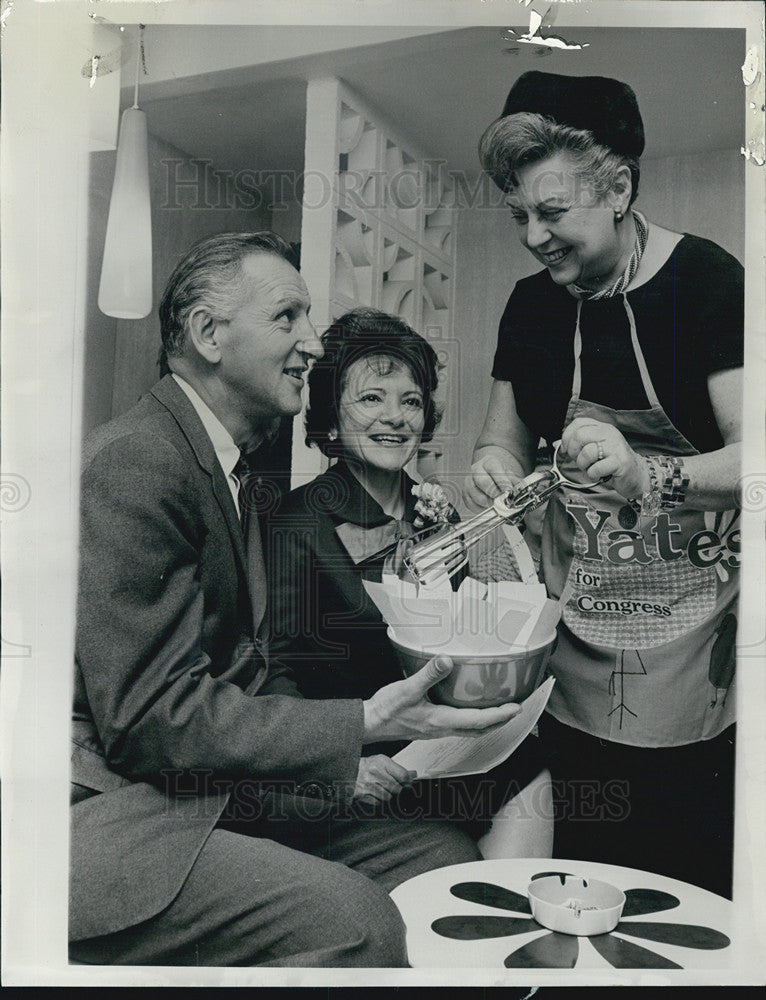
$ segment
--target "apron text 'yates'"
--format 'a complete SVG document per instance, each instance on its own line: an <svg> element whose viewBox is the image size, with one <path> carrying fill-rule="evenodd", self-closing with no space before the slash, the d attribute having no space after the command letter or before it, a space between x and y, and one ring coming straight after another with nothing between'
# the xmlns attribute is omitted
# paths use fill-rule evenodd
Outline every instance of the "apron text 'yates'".
<svg viewBox="0 0 766 1000"><path fill-rule="evenodd" d="M605 531L612 511L595 508L592 512L584 505L569 502L564 508L584 532L586 546L582 559L599 563L605 559L614 564L637 563L649 564L656 558L668 563L686 557L691 565L703 570L722 561L731 569L740 568L740 528L729 525L723 536L715 530L704 528L691 535L684 544L678 545L683 532L682 525L673 522L667 513L660 513L648 530L650 539L640 532L624 529ZM650 553L651 539L654 539L654 551ZM594 524L590 514L595 514L597 519Z"/></svg>

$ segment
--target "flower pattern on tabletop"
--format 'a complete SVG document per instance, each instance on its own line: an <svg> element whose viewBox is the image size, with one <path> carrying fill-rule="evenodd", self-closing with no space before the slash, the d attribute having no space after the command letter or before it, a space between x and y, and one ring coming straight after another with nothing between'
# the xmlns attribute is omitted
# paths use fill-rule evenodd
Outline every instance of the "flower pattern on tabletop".
<svg viewBox="0 0 766 1000"><path fill-rule="evenodd" d="M477 941L540 932L538 936L510 953L503 962L506 968L574 968L579 954L578 936L549 931L532 918L530 904L525 895L491 883L479 882L463 882L451 887L451 894L460 899L516 914L512 916L469 914L439 917L430 926L435 933L454 940ZM694 949L711 950L726 948L731 942L725 934L712 928L697 925L626 919L670 910L680 905L679 899L670 893L646 888L625 889L626 900L620 921L614 931L589 937L589 941L600 955L616 969L678 969L683 967L651 950L617 935ZM572 873L556 872L541 872L532 876L532 880L554 875L561 877Z"/></svg>

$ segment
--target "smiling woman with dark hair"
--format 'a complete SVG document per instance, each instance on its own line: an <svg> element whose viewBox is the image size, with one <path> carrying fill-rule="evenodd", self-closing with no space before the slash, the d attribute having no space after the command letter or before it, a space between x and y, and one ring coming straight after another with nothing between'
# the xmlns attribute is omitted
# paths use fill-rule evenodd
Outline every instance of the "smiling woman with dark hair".
<svg viewBox="0 0 766 1000"><path fill-rule="evenodd" d="M397 571L403 545L420 526L413 481L404 470L423 441L430 440L440 418L435 399L440 365L432 346L399 318L371 309L355 309L334 322L323 337L324 356L315 363L310 373L306 440L337 461L325 473L281 499L269 519L268 555L271 626L270 650L274 658L293 669L301 693L308 698L364 698L401 676L381 615L363 588L363 579L380 581L383 570ZM509 761L484 776L412 783L411 775L388 757L399 748L381 745L364 748L385 795L404 815L454 819L476 839L486 833L496 812L505 805L503 821L495 821L492 850L511 855L549 856L551 837L549 776L538 753L536 737L530 737ZM444 497L443 517L458 518Z"/></svg>
<svg viewBox="0 0 766 1000"><path fill-rule="evenodd" d="M397 317L371 308L358 308L346 314L332 324L322 338L325 356L313 366L310 378L310 400L306 415L306 444L315 445L328 457L338 457L344 448L337 441L337 434L330 438L331 431L337 431L340 418L338 409L348 378L348 372L355 361L364 358L384 377L397 366L409 370L422 395L423 420L420 441L425 443L431 440L441 417L433 397L438 385L440 365L435 352L428 342Z"/></svg>
<svg viewBox="0 0 766 1000"><path fill-rule="evenodd" d="M414 534L416 497L412 493L413 481L404 470L423 440L430 440L439 418L434 396L438 381L438 363L434 349L402 320L373 309L356 309L336 320L322 337L324 356L314 364L309 376L309 402L306 417L306 440L337 462L322 475L287 496L270 519L270 589L273 611L272 650L292 665L304 694L310 697L360 697L399 676L380 616L361 586L364 576L379 580L385 564L396 558L396 541Z"/></svg>

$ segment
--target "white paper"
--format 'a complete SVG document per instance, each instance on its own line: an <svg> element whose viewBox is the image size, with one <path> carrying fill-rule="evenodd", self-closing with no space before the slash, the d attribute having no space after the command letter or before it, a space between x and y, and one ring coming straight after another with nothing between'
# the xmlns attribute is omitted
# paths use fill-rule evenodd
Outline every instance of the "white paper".
<svg viewBox="0 0 766 1000"><path fill-rule="evenodd" d="M532 601L538 603L544 602L547 597L547 592L544 584L536 582L529 584L517 581L493 581L488 586L488 600L499 601L503 599L514 601L521 600L527 602Z"/></svg>
<svg viewBox="0 0 766 1000"><path fill-rule="evenodd" d="M517 632L511 644L521 647L526 647L537 624L543 605L538 605L531 608L525 622ZM505 620L502 620L498 625L498 634L501 635L501 626Z"/></svg>
<svg viewBox="0 0 766 1000"><path fill-rule="evenodd" d="M463 597L470 597L477 600L485 600L488 592L488 586L487 584L472 577L466 576L458 588L457 593Z"/></svg>
<svg viewBox="0 0 766 1000"><path fill-rule="evenodd" d="M499 764L513 753L533 728L546 705L554 683L554 678L550 677L521 704L521 711L501 727L480 737L450 737L433 740L421 740L413 741L392 759L409 770L417 772L418 778L433 778L485 773Z"/></svg>
<svg viewBox="0 0 766 1000"><path fill-rule="evenodd" d="M407 647L431 654L486 656L505 656L509 650L525 649L539 633L538 622L543 611L548 610L544 617L553 633L562 606L547 599L544 585L536 584L529 586L515 582L486 584L470 577L463 581L457 592L453 592L447 583L443 590L437 587L419 588L390 574L383 574L381 583L362 581L366 591L391 629L393 639Z"/></svg>

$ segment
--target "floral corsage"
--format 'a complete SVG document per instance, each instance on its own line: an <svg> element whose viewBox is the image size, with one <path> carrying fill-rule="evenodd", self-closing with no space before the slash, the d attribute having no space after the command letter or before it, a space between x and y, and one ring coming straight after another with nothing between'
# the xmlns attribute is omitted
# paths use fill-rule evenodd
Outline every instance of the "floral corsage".
<svg viewBox="0 0 766 1000"><path fill-rule="evenodd" d="M455 523L460 519L456 510L449 500L444 489L440 484L433 482L424 482L412 485L411 493L418 498L415 505L416 517L413 523L416 528L435 527L448 523Z"/></svg>

